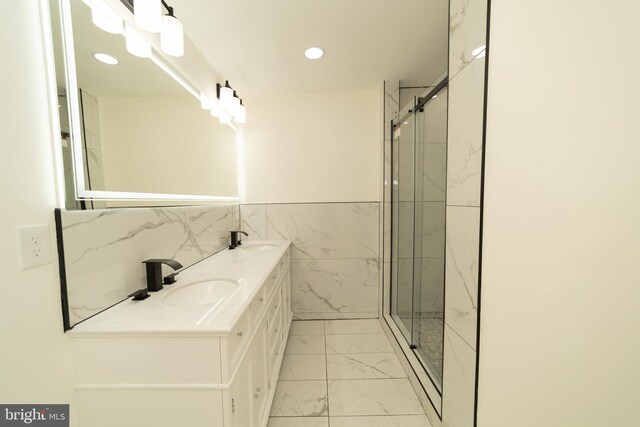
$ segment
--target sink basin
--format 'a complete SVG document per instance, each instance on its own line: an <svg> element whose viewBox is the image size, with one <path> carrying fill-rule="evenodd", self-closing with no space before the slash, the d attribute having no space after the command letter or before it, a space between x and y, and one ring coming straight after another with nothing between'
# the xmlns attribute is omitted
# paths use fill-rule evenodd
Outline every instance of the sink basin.
<svg viewBox="0 0 640 427"><path fill-rule="evenodd" d="M244 243L240 248L243 250L250 251L259 252L269 250L276 248L276 244L248 244Z"/></svg>
<svg viewBox="0 0 640 427"><path fill-rule="evenodd" d="M202 305L216 305L222 302L234 294L239 289L239 282L233 279L221 278L215 278L213 279L206 279L182 285L168 292L162 299L163 305L175 308L183 308L194 307Z"/></svg>

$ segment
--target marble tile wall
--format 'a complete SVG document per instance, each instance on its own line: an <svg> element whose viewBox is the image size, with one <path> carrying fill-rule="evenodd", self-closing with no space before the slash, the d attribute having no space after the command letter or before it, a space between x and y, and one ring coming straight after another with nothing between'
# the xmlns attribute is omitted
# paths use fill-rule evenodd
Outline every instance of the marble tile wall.
<svg viewBox="0 0 640 427"><path fill-rule="evenodd" d="M449 96L447 190L445 327L443 389L443 410L442 425L446 427L471 427L474 423L474 412L477 350L476 346L478 314L478 283L480 220L483 129L485 53L482 47L486 45L487 0L450 0Z"/></svg>
<svg viewBox="0 0 640 427"><path fill-rule="evenodd" d="M215 253L228 245L229 231L239 227L239 206L234 204L204 207L137 208L82 211L61 211L70 323L75 324L126 298L131 292L146 287L145 268L141 261L151 258L172 258L187 267Z"/></svg>
<svg viewBox="0 0 640 427"><path fill-rule="evenodd" d="M383 300L381 306L382 312L379 314L389 313L391 269L391 222L392 218L391 191L392 180L391 149L391 120L397 121L400 109L399 100L400 92L399 81L385 81L384 86L384 117L385 121L384 126L384 176L383 223L383 254L381 262L383 263L382 298Z"/></svg>
<svg viewBox="0 0 640 427"><path fill-rule="evenodd" d="M476 58L483 55L480 48L486 45L487 11L487 0L450 0L449 56L449 73L450 81L463 69Z"/></svg>
<svg viewBox="0 0 640 427"><path fill-rule="evenodd" d="M377 318L379 310L380 274L380 203L357 203L260 204L240 205L241 228L250 234L246 239L291 240L292 299L294 318L301 319Z"/></svg>

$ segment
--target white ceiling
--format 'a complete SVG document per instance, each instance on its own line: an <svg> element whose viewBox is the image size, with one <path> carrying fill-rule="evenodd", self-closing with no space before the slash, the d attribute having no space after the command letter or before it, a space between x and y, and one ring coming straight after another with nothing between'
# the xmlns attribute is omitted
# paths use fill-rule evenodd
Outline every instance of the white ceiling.
<svg viewBox="0 0 640 427"><path fill-rule="evenodd" d="M257 94L375 89L384 80L400 80L405 87L430 84L445 71L447 58L448 0L169 0L189 36L215 69L229 80L232 85L240 94ZM315 63L303 57L304 49L311 46L319 46L325 49L325 57Z"/></svg>

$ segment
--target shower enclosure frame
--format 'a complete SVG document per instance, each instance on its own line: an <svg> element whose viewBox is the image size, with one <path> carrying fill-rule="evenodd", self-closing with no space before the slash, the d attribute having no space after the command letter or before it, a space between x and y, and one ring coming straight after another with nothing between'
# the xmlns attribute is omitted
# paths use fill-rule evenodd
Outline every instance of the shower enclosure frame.
<svg viewBox="0 0 640 427"><path fill-rule="evenodd" d="M414 342L414 331L409 331L410 341L401 329L402 322L397 322L393 313L394 295L393 291L394 263L389 260L388 282L388 293L383 291L383 298L388 298L388 302L383 301L383 317L408 360L412 369L419 380L430 402L440 419L442 419L442 385L432 377L435 376L417 351L417 347ZM438 84L423 97L418 100L409 112L415 118L416 112L421 110L424 106L443 90L448 87L449 79L446 75ZM415 287L414 279L415 275L415 229L416 215L414 206L412 230L412 303L411 316L412 330L414 326L416 301L414 297ZM393 146L397 143L394 137L396 124L409 117L410 116L398 117L397 123L392 120L390 124L390 163L392 172L395 159ZM395 223L395 210L392 204L397 203L394 198L396 190L394 185L390 185L390 227L391 232ZM414 193L413 202L415 206L415 161L415 147L416 141L414 139L414 164L413 177ZM446 294L445 279L445 274L443 270L443 302ZM443 309L442 329L441 333L444 338L445 313ZM445 206L446 204L446 182L445 184ZM446 250L443 255L443 260L446 259ZM448 119L448 99L447 101L447 121ZM393 257L393 251L390 249L390 256ZM393 233L390 233L390 239L394 237ZM440 352L444 353L443 347Z"/></svg>

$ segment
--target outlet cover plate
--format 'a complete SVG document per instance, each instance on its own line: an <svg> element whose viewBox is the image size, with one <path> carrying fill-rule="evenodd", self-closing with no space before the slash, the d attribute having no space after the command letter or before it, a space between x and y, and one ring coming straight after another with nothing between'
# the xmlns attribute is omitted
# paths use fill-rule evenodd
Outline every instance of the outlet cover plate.
<svg viewBox="0 0 640 427"><path fill-rule="evenodd" d="M16 227L21 267L22 270L47 264L51 262L51 254L49 234L49 227L46 223L42 225Z"/></svg>

